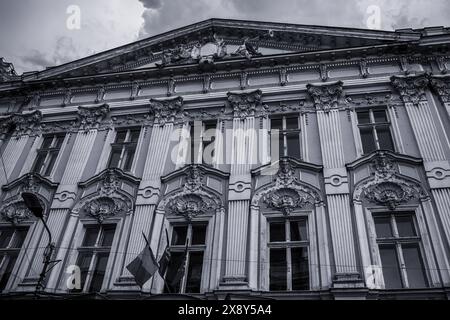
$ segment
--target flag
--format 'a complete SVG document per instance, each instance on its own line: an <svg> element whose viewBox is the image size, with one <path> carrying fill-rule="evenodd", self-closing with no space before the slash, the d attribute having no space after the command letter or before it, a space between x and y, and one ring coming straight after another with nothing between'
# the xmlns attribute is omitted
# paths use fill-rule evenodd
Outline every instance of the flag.
<svg viewBox="0 0 450 320"><path fill-rule="evenodd" d="M187 256L188 250L188 245L189 241L187 238L186 242L186 246L182 261L179 267L175 276L172 280L170 284L173 288L174 287L180 282L183 277L185 273Z"/></svg>
<svg viewBox="0 0 450 320"><path fill-rule="evenodd" d="M134 277L137 284L142 288L145 283L155 274L158 269L158 265L155 257L152 251L148 241L144 234L143 234L146 241L146 245L142 252L126 267L129 271Z"/></svg>
<svg viewBox="0 0 450 320"><path fill-rule="evenodd" d="M168 234L167 229L165 230L166 234L166 237L167 241L166 248L164 252L159 261L159 273L163 279L165 276L165 274L171 258L170 247L169 237Z"/></svg>

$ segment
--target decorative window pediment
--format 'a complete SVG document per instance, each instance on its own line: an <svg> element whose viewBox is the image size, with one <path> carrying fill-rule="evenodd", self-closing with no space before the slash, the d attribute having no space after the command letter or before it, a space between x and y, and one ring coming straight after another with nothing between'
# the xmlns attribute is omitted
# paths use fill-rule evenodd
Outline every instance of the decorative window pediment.
<svg viewBox="0 0 450 320"><path fill-rule="evenodd" d="M125 173L121 170L116 168L111 168L105 170L96 176L85 182L79 184L83 191L83 195L80 202L74 207L73 211L81 216L89 217L96 219L99 223L103 223L106 219L132 213L134 209L134 200L136 191L140 180L132 176ZM129 190L128 192L124 190Z"/></svg>
<svg viewBox="0 0 450 320"><path fill-rule="evenodd" d="M169 216L181 216L189 221L196 217L204 215L212 215L218 210L223 208L223 201L217 191L214 190L208 187L205 182L206 178L206 174L212 171L219 173L223 177L227 176L214 169L207 168L202 165L189 165L177 172L183 175L183 186L169 193L162 199L158 205L158 209L163 211Z"/></svg>
<svg viewBox="0 0 450 320"><path fill-rule="evenodd" d="M415 199L419 200L428 196L418 181L401 175L392 161L392 157L388 157L389 153L382 151L376 153L372 160L371 165L372 176L360 182L356 185L353 197L355 201L360 201L364 198L372 203L387 207L391 210L395 210L397 206L408 203L410 201Z"/></svg>
<svg viewBox="0 0 450 320"><path fill-rule="evenodd" d="M269 208L281 212L285 215L290 215L295 209L302 209L311 205L314 205L322 202L320 191L314 187L299 180L295 170L294 161L288 158L282 158L279 163L279 169L271 183L262 187L255 192L252 201L252 206L260 206L261 201Z"/></svg>

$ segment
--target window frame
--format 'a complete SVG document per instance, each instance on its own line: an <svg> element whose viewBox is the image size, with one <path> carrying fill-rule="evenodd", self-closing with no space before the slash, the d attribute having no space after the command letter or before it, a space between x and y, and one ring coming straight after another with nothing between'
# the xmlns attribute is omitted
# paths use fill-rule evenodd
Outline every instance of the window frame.
<svg viewBox="0 0 450 320"><path fill-rule="evenodd" d="M119 224L113 221L108 221L107 223L101 224L89 221L81 224L82 230L80 239L76 248L76 254L74 258L74 264L78 266L78 261L82 253L91 253L92 255L89 265L89 268L85 279L81 289L76 289L70 290L76 293L91 293L90 288L97 264L99 256L103 254L108 253L107 263L105 269L105 274L103 278L101 287L98 292L103 292L105 289L107 284L108 278L107 272L109 263L110 263L116 238L118 233ZM89 228L100 227L94 245L90 246L84 246L83 244L86 235ZM110 246L98 246L104 239L104 227L114 227L114 235Z"/></svg>
<svg viewBox="0 0 450 320"><path fill-rule="evenodd" d="M302 161L303 157L302 150L301 122L300 115L296 113L289 114L281 114L275 115L269 118L269 136L270 154L272 154L272 147L270 143L273 140L271 139L272 133L272 120L282 120L282 128L279 132L279 137L278 141L280 141L280 137L283 136L283 146L279 146L279 157L292 157L287 154L289 154L287 137L291 134L297 134L298 138L298 148L299 158L295 158ZM297 118L297 129L287 129L287 119L292 118Z"/></svg>
<svg viewBox="0 0 450 320"><path fill-rule="evenodd" d="M135 163L137 156L138 147L139 141L141 137L141 128L137 127L132 127L130 128L117 128L115 131L114 143L113 141L110 145L110 152L107 164L107 168L117 168L129 173L133 171L133 167ZM111 165L113 153L118 150L120 150L120 156L116 167ZM133 149L133 158L129 170L126 170L125 165L127 163L129 155L129 150ZM125 131L126 133L124 142L116 142L118 134ZM137 131L139 132L137 140L134 142L130 141L132 132Z"/></svg>
<svg viewBox="0 0 450 320"><path fill-rule="evenodd" d="M371 244L375 246L376 261L377 260L380 267L383 288L386 288L386 284L384 279L383 268L380 251L380 246L385 245L389 245L394 246L398 265L397 265L401 278L400 280L402 287L398 288L393 288L390 290L403 289L407 289L411 288L409 284L407 270L403 253L402 245L408 244L417 245L419 249L420 259L424 269L422 270L425 282L425 288L429 288L432 282L432 279L428 269L428 257L426 254L424 247L424 235L422 232L420 224L418 220L418 212L412 208L405 207L390 212L385 209L369 210L368 214L371 218L373 239ZM399 237L396 217L411 216L416 236ZM384 238L379 238L376 231L376 224L375 219L382 217L389 217L389 225L393 236ZM411 289L424 289L414 287Z"/></svg>
<svg viewBox="0 0 450 320"><path fill-rule="evenodd" d="M44 135L40 147L36 152L36 156L34 162L32 166L31 172L39 174L44 177L51 177L57 165L58 157L59 157L65 141L66 135L65 133L54 133L56 134ZM40 169L38 172L36 167L38 163L39 157L45 153L45 156ZM51 158L51 154L56 152L56 156L51 168L50 167L50 172L46 173L49 169L49 162ZM43 148L44 143L46 139L51 137L53 139L48 148ZM59 146L55 145L60 137L61 139L61 143Z"/></svg>
<svg viewBox="0 0 450 320"><path fill-rule="evenodd" d="M303 291L305 290L292 290L292 248L306 248L308 255L308 287L307 291L310 291L313 286L312 282L311 255L311 235L309 216L307 215L301 215L281 216L277 214L275 215L267 215L267 228L266 243L268 271L268 276L267 280L268 284L267 290L271 292L282 292ZM282 290L270 291L270 253L271 249L286 249L286 269L287 273L286 278L286 290ZM305 221L307 233L307 240L295 241L290 241L291 234L290 230L291 226L291 222L295 222L298 221ZM271 223L279 223L284 221L285 229L285 241L280 241L270 242L270 227Z"/></svg>
<svg viewBox="0 0 450 320"><path fill-rule="evenodd" d="M217 132L219 124L218 120L197 120L195 121L189 121L189 136L187 158L187 163L192 164L203 164L207 166L213 166L216 161L217 152L216 148L217 138L218 132ZM206 163L204 158L204 154L205 145L209 146L210 144L214 144L214 151L212 159L212 163ZM209 140L205 140L205 136L206 128L209 124L214 126L215 134ZM201 122L201 131L199 136L195 138L195 122ZM195 150L198 145L197 154L195 156Z"/></svg>
<svg viewBox="0 0 450 320"><path fill-rule="evenodd" d="M378 150L385 150L380 147L380 141L378 133L378 128L388 129L393 150L388 150L396 153L397 149L392 128L392 123L389 112L388 108L384 106L377 106L375 107L367 107L363 108L355 109L355 114L356 124L358 131L361 147L362 155L366 155ZM373 151L366 153L364 149L364 146L361 132L365 129L371 129L372 137L375 148ZM374 111L384 111L386 118L386 122L376 122L374 114ZM360 123L358 113L369 112L369 123Z"/></svg>
<svg viewBox="0 0 450 320"><path fill-rule="evenodd" d="M187 294L198 294L202 292L204 278L206 257L207 253L209 229L210 227L208 221L200 220L202 221L180 222L175 222L171 223L170 245L169 249L171 253L178 252L184 253L186 249L186 243L177 245L172 244L172 240L174 228L179 227L187 227L186 239L188 240L188 246L186 259L185 264L185 271L183 276L181 282L180 288L178 292L171 292L173 293L186 294L186 288L188 279L187 278L190 262L190 257L192 252L203 252L202 270L202 274L201 279L199 284L200 292L196 292L188 293ZM205 226L205 239L204 244L192 244L192 232L193 226ZM166 293L166 287L164 287L162 291ZM165 280L167 273L167 269L164 278Z"/></svg>

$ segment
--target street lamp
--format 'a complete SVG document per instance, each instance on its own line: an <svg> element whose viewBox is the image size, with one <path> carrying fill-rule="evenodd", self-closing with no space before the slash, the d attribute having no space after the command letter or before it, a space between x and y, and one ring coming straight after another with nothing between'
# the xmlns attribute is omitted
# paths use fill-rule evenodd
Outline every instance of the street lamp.
<svg viewBox="0 0 450 320"><path fill-rule="evenodd" d="M37 294L41 288L45 288L43 285L47 272L51 270L60 260L51 260L52 255L56 245L52 241L52 236L47 224L44 218L44 209L41 204L37 196L33 193L23 192L21 195L26 207L30 210L33 215L41 220L48 234L48 243L44 251L43 268L40 274L35 290L35 294ZM50 264L54 264L50 267L49 269Z"/></svg>

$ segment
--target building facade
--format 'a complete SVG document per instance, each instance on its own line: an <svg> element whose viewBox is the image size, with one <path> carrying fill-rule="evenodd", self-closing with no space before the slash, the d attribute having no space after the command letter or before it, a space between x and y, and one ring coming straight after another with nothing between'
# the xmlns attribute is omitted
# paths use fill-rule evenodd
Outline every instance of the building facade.
<svg viewBox="0 0 450 320"><path fill-rule="evenodd" d="M35 291L49 239L42 223L29 212L21 197L22 191L36 194L43 207L55 249L52 259L60 261L47 273L43 293L53 297L111 297L115 298L172 297L219 299L226 297L292 299L449 299L450 293L450 90L449 59L450 29L439 27L393 32L218 19L211 19L59 66L17 75L10 63L0 60L1 159L0 182L0 289L2 298L26 297ZM141 289L127 267L146 246L145 235L157 259L169 248L172 257L163 275L156 273Z"/></svg>

